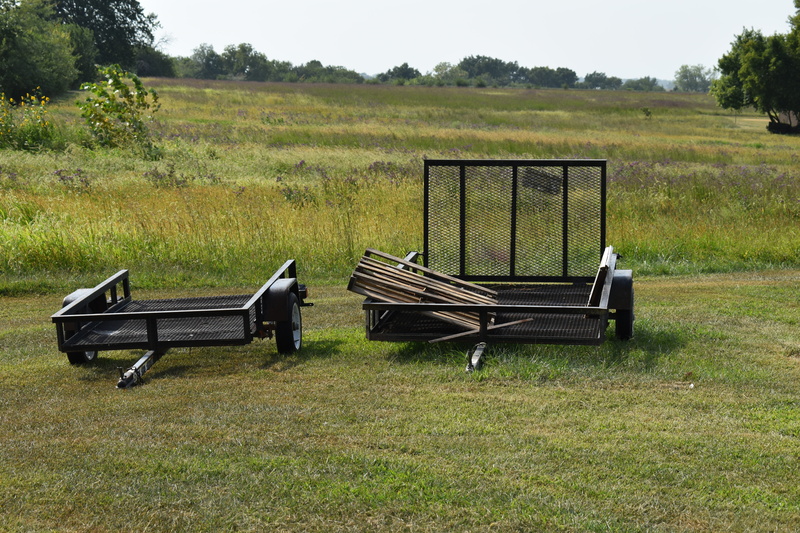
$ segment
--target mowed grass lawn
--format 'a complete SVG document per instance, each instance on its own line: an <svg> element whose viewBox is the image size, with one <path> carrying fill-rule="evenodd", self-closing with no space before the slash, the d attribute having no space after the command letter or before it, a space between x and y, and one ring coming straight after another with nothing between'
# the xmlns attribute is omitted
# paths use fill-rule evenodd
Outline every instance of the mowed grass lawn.
<svg viewBox="0 0 800 533"><path fill-rule="evenodd" d="M492 346L483 371L466 374L463 346L365 342L359 298L340 287L311 288L315 307L305 309L305 346L298 356L279 357L271 340L243 347L172 350L149 372L146 385L126 391L115 389L117 367L131 365L138 352L107 352L96 365L73 368L55 348L54 329L47 318L61 303L56 295L4 298L0 319L0 505L0 529L14 531L447 531L793 531L800 522L800 415L800 311L797 298L798 270L754 273L637 279L637 337L626 343L610 339L602 347ZM187 291L145 291L140 297L183 297Z"/></svg>

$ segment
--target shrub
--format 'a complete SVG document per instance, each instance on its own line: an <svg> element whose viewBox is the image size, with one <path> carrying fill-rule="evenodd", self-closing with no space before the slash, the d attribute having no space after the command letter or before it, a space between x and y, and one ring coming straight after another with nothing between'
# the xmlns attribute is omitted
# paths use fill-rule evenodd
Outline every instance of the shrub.
<svg viewBox="0 0 800 533"><path fill-rule="evenodd" d="M137 76L123 70L117 65L113 65L99 70L106 79L106 82L85 84L80 88L90 93L84 101L77 104L96 141L102 146L113 147L137 146L144 150L146 154L154 154L156 150L150 136L147 124L152 118L151 114L159 109L158 95L154 89L147 90Z"/></svg>
<svg viewBox="0 0 800 533"><path fill-rule="evenodd" d="M5 94L0 93L0 148L9 148L23 150L32 150L52 147L56 137L54 128L48 117L47 105L50 98L27 94L18 102L11 98L6 99Z"/></svg>

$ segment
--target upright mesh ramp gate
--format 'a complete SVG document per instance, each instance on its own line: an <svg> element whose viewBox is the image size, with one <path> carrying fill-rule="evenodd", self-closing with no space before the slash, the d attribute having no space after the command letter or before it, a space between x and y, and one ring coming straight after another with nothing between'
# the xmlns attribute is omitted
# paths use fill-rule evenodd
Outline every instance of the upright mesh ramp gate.
<svg viewBox="0 0 800 533"><path fill-rule="evenodd" d="M605 160L426 160L424 168L425 185L424 216L424 262L428 268L469 281L482 282L583 282L592 280L605 247L606 166Z"/></svg>

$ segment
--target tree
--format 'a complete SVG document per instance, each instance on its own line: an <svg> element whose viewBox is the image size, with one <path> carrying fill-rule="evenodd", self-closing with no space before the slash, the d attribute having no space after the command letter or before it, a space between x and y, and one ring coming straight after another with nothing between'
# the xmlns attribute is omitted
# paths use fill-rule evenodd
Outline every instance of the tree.
<svg viewBox="0 0 800 533"><path fill-rule="evenodd" d="M562 87L574 87L578 78L576 73L570 69L560 67L555 70L549 67L539 67L527 68L523 67L518 69L517 73L514 79L517 83L526 83L534 86L551 88Z"/></svg>
<svg viewBox="0 0 800 533"><path fill-rule="evenodd" d="M737 111L753 105L750 94L746 92L740 72L742 68L745 48L752 46L753 42L763 39L761 33L754 30L744 30L742 34L738 35L732 45L731 50L718 61L718 66L721 76L712 83L711 91L720 106L726 109L733 109Z"/></svg>
<svg viewBox="0 0 800 533"><path fill-rule="evenodd" d="M96 62L104 65L119 64L128 69L135 68L136 51L137 47L149 47L153 45L153 31L160 26L155 14L145 14L137 0L56 0L55 4L58 17L65 23L75 25L92 31L96 48Z"/></svg>
<svg viewBox="0 0 800 533"><path fill-rule="evenodd" d="M453 65L448 62L441 62L434 67L433 72L434 80L435 78L437 84L442 85L453 85L457 84L459 80L465 80L468 78L468 74L457 66Z"/></svg>
<svg viewBox="0 0 800 533"><path fill-rule="evenodd" d="M53 15L52 6L45 0L24 0L18 3L13 0L0 0L0 91L8 97L20 97L38 90L42 95L53 95L66 91L77 76L69 31L61 25L52 21Z"/></svg>
<svg viewBox="0 0 800 533"><path fill-rule="evenodd" d="M621 88L627 90L651 92L661 92L665 91L664 87L659 84L657 79L645 76L643 78L627 80L622 84Z"/></svg>
<svg viewBox="0 0 800 533"><path fill-rule="evenodd" d="M796 14L789 19L791 30L788 35L776 34L766 38L760 31L745 29L731 44L731 49L718 62L720 77L712 83L711 91L720 106L726 109L740 110L749 107L766 114L771 122L767 125L770 131L784 133L798 130L797 123L800 116L800 92L796 91L800 83L800 0L795 0Z"/></svg>
<svg viewBox="0 0 800 533"><path fill-rule="evenodd" d="M81 81L92 80L97 76L97 71L96 60L98 52L94 39L94 34L90 29L81 27L73 24L63 24L62 26L69 32L73 52L75 56L75 65L78 71L78 75L72 88L79 88Z"/></svg>
<svg viewBox="0 0 800 533"><path fill-rule="evenodd" d="M390 81L401 82L405 82L420 77L421 75L420 71L409 66L407 62L393 68L384 73L378 75L378 80L384 83Z"/></svg>
<svg viewBox="0 0 800 533"><path fill-rule="evenodd" d="M250 43L242 43L237 46L231 45L226 46L222 54L222 59L223 67L227 75L235 79L244 79L250 81L267 81L270 72L269 61L263 53L255 51Z"/></svg>
<svg viewBox="0 0 800 533"><path fill-rule="evenodd" d="M157 91L151 89L147 90L137 76L123 70L117 65L101 68L100 72L105 78L105 82L87 83L80 87L88 93L84 101L78 103L81 113L97 142L102 146L137 146L149 156L156 156L158 152L150 139L148 124L152 119L152 114L160 108Z"/></svg>
<svg viewBox="0 0 800 533"><path fill-rule="evenodd" d="M708 93L713 79L713 70L704 68L703 65L696 65L692 66L686 65L682 65L675 73L675 86L676 90L686 92L695 92Z"/></svg>
<svg viewBox="0 0 800 533"><path fill-rule="evenodd" d="M521 69L521 81L537 87L558 87L558 82L556 72L552 69L548 67L535 67L531 68L525 68Z"/></svg>
<svg viewBox="0 0 800 533"><path fill-rule="evenodd" d="M466 72L468 77L472 79L480 79L486 84L496 84L502 86L506 86L512 83L519 70L519 65L515 62L506 62L502 60L485 56L467 56L458 64L458 68Z"/></svg>
<svg viewBox="0 0 800 533"><path fill-rule="evenodd" d="M224 67L222 58L214 49L212 45L204 43L193 50L191 58L192 62L196 65L197 69L195 77L201 79L215 79L224 74Z"/></svg>
<svg viewBox="0 0 800 533"><path fill-rule="evenodd" d="M583 87L591 89L607 89L614 90L619 89L622 85L622 80L617 77L609 77L604 73L595 71L586 75L584 78Z"/></svg>
<svg viewBox="0 0 800 533"><path fill-rule="evenodd" d="M556 78L558 81L558 87L574 87L578 79L577 74L572 70L567 68L561 67L556 68Z"/></svg>
<svg viewBox="0 0 800 533"><path fill-rule="evenodd" d="M138 76L155 77L176 77L175 63L174 59L162 52L152 47L142 47L137 49L136 54L136 73Z"/></svg>

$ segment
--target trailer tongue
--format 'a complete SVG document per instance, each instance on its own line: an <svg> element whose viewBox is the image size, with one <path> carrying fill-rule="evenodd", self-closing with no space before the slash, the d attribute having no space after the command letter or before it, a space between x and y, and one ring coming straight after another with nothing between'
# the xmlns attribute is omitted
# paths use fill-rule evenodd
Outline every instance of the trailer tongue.
<svg viewBox="0 0 800 533"><path fill-rule="evenodd" d="M143 349L147 352L132 366L125 370L121 369L117 388L128 388L142 382L143 375L172 347L245 345L255 338L275 338L279 353L291 353L300 349L302 344L302 328L301 307L313 305L305 302L307 291L304 285L298 283L295 260L285 262L259 290L252 294L199 297L156 300L134 300L131 295L128 270L122 270L91 289L80 289L65 297L62 309L50 317L56 326L59 350L66 353L71 364L81 364L93 361L101 350Z"/></svg>

